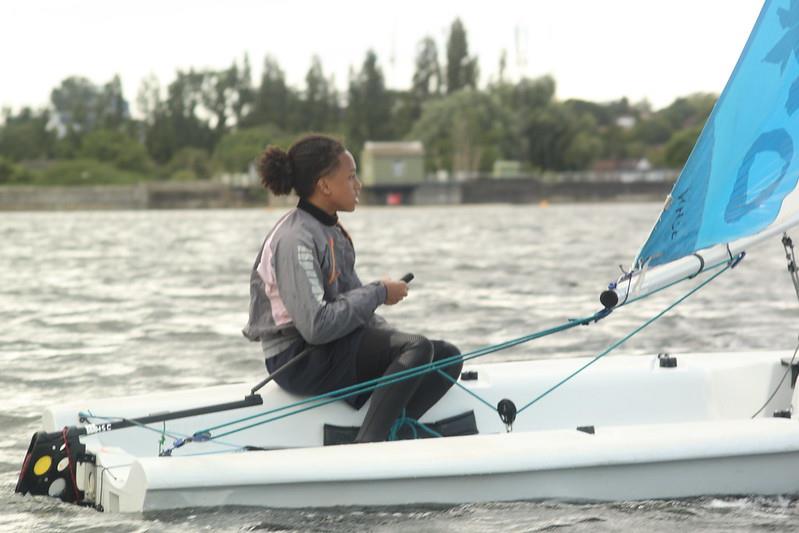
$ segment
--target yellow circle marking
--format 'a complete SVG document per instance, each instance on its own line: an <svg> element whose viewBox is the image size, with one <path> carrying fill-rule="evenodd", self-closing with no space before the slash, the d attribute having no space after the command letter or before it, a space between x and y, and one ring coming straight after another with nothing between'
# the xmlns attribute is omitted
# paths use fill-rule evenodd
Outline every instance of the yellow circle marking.
<svg viewBox="0 0 799 533"><path fill-rule="evenodd" d="M41 476L47 472L50 468L52 464L52 458L46 455L39 458L34 465L33 470L36 476Z"/></svg>

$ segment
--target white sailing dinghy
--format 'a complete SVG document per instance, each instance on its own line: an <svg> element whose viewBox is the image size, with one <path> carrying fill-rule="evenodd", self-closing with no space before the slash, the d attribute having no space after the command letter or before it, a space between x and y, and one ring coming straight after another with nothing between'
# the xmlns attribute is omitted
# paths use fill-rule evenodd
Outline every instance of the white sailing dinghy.
<svg viewBox="0 0 799 533"><path fill-rule="evenodd" d="M691 293L734 266L756 242L782 235L798 296L799 288L791 241L784 232L799 221L799 160L796 147L799 137L799 1L769 0L764 6L744 50L661 214L629 271L601 294L602 309L597 314L462 356L468 362L456 385L421 421L399 420L390 442L348 445L366 410L354 411L339 398L391 382L384 379L314 398L292 397L271 382L251 390L244 384L113 399L86 400L45 410L42 430L33 436L17 483L17 492L47 495L109 511L129 512L197 506L244 505L291 507L441 503L554 498L576 500L642 499L734 494L799 493L799 423L790 415L798 401L796 352L769 352L616 356L594 363L626 339L622 339L595 357L484 364L472 364L481 355L607 317L616 308L688 278L705 277ZM413 370L390 379L407 379ZM440 366L430 365L420 371L436 371Z"/></svg>

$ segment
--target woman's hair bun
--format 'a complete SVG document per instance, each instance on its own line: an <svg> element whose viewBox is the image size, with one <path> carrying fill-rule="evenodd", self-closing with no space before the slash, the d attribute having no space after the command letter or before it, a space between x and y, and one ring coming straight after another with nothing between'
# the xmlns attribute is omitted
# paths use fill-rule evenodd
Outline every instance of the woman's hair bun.
<svg viewBox="0 0 799 533"><path fill-rule="evenodd" d="M276 195L288 195L292 190L294 183L293 171L291 161L288 154L281 149L275 146L268 146L261 156L258 162L257 169L263 185Z"/></svg>

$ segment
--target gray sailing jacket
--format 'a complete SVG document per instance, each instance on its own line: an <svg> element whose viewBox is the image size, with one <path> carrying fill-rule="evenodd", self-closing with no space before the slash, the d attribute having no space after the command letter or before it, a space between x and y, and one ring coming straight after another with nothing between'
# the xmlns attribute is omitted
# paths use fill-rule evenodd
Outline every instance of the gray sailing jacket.
<svg viewBox="0 0 799 533"><path fill-rule="evenodd" d="M321 345L337 339L370 322L377 307L386 301L386 288L380 281L363 285L354 270L355 252L350 238L338 223L325 224L303 209L295 208L282 217L268 235L255 261L251 275L249 321L242 333L249 339L261 342L266 358L277 355L301 338L310 344Z"/></svg>

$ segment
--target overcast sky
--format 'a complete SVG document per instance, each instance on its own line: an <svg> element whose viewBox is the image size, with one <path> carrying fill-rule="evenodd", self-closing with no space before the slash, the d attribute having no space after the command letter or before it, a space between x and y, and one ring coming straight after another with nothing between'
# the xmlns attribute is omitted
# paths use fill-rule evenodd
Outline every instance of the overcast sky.
<svg viewBox="0 0 799 533"><path fill-rule="evenodd" d="M559 99L574 97L603 102L625 96L635 101L646 98L657 108L667 105L676 97L696 92L721 92L763 3L759 0L495 0L478 2L467 0L338 1L246 0L139 0L135 2L104 0L13 0L0 3L0 73L0 107L45 106L51 90L69 75L83 75L100 85L117 73L122 77L126 98L134 104L141 80L152 73L164 86L173 80L176 69L226 67L248 52L257 83L265 54L276 57L292 86L302 89L312 54L320 55L326 75L334 74L339 89L346 89L349 67L359 68L368 48L375 50L390 87L408 88L412 76L417 43L428 34L439 43L440 62L444 63L446 35L453 20L459 16L466 27L470 52L479 57L481 87L497 74L501 50L507 50L509 77L554 75Z"/></svg>

